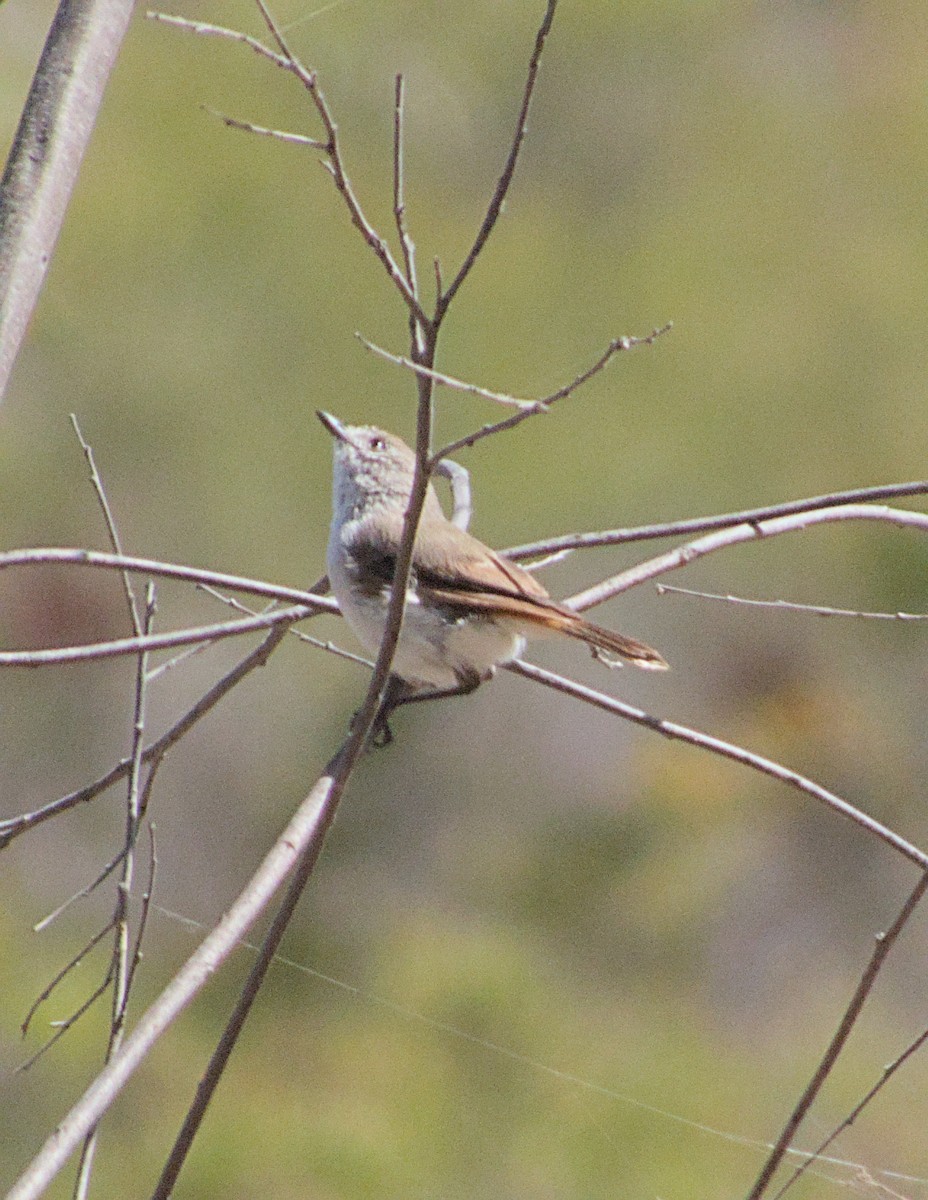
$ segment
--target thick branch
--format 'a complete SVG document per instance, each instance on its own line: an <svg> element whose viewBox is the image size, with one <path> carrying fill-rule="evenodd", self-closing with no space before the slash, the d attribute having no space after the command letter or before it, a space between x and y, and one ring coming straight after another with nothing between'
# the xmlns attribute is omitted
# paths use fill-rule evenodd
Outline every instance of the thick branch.
<svg viewBox="0 0 928 1200"><path fill-rule="evenodd" d="M131 17L132 0L61 0L39 62L0 187L0 398L4 392L51 259L77 175L96 120L103 93Z"/></svg>
<svg viewBox="0 0 928 1200"><path fill-rule="evenodd" d="M360 748L351 749L352 737L332 760L239 897L144 1015L110 1063L104 1068L52 1134L8 1194L6 1200L37 1200L82 1140L104 1114L162 1034L211 978L256 920L288 874L296 868L295 885L311 871Z"/></svg>

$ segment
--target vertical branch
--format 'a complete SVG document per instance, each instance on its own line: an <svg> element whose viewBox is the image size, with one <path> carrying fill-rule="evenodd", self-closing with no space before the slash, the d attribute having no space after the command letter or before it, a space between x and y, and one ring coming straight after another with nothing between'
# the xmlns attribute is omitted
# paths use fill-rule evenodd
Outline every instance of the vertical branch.
<svg viewBox="0 0 928 1200"><path fill-rule="evenodd" d="M122 555L123 551L118 531L95 460L92 448L83 436L75 414L71 412L70 420L90 470L91 482L101 508L111 546L115 554ZM128 606L134 634L139 638L143 631L137 603L129 572L124 570L120 572Z"/></svg>
<svg viewBox="0 0 928 1200"><path fill-rule="evenodd" d="M0 186L0 393L2 397L45 277L81 163L93 129L105 87L129 23L133 0L61 0L43 49Z"/></svg>
<svg viewBox="0 0 928 1200"><path fill-rule="evenodd" d="M402 73L396 75L395 84L393 158L393 202L394 216L403 259L406 278L414 297L418 299L419 294L415 260L415 246L409 234L405 216L404 122L405 102L405 82ZM410 309L409 322L411 341L414 353L423 351L422 327L414 311Z"/></svg>
<svg viewBox="0 0 928 1200"><path fill-rule="evenodd" d="M126 810L125 842L114 917L115 937L113 951L112 982L113 992L109 1040L104 1060L107 1064L122 1045L130 990L139 953L139 942L130 952L129 907L135 864L135 850L141 815L141 776L148 674L148 653L140 650L137 662L132 743ZM73 1200L83 1200L88 1195L97 1139L97 1125L87 1133L82 1149ZM154 582L148 582L142 631L150 633L155 610ZM124 581L129 592L134 619L139 622L128 576L123 572ZM115 526L109 517L112 538L118 543Z"/></svg>

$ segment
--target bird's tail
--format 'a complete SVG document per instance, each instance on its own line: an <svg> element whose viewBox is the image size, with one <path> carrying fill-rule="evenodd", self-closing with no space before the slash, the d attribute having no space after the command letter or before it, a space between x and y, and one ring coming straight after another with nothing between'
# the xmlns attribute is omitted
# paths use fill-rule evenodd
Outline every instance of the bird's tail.
<svg viewBox="0 0 928 1200"><path fill-rule="evenodd" d="M663 670L668 669L668 664L661 654L646 644L588 621L579 615L558 605L546 613L552 629L582 641L589 645L593 651L608 655L613 654L632 663L642 669Z"/></svg>

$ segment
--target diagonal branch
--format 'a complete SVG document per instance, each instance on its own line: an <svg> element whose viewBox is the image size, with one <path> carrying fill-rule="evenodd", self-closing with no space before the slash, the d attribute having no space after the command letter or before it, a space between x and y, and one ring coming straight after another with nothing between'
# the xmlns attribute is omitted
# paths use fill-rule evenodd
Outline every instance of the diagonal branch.
<svg viewBox="0 0 928 1200"><path fill-rule="evenodd" d="M327 149L326 143L309 136L259 125L253 122L238 119L208 106L202 105L204 110L221 121L226 127L283 142L289 144L302 146L317 151Z"/></svg>
<svg viewBox="0 0 928 1200"><path fill-rule="evenodd" d="M428 319L402 269L396 261L387 243L376 231L367 218L354 191L345 167L336 124L314 72L305 67L292 50L264 0L256 0L257 8L279 52L273 50L255 38L236 30L153 11L146 13L149 18L197 34L223 38L243 44L295 77L308 93L324 128L325 138L319 144L324 155L323 164L330 174L347 208L353 225L358 229L366 243L380 261L411 314L424 325L428 324ZM240 122L237 127L246 127L248 123Z"/></svg>
<svg viewBox="0 0 928 1200"><path fill-rule="evenodd" d="M847 801L804 776L774 761L730 743L686 726L654 716L640 709L521 660L516 660L506 665L506 669L637 724L651 729L668 738L685 742L752 768L820 801L835 812L856 824L923 869L928 871L928 854Z"/></svg>
<svg viewBox="0 0 928 1200"><path fill-rule="evenodd" d="M89 1131L102 1117L163 1033L194 998L252 926L287 876L293 874L293 887L304 884L319 854L337 805L362 746L354 733L335 755L232 906L145 1013L110 1063L106 1065L57 1127L6 1196L6 1200L37 1200Z"/></svg>
<svg viewBox="0 0 928 1200"><path fill-rule="evenodd" d="M837 1060L865 1003L883 963L928 888L928 872L923 872L892 925L885 933L879 934L871 957L849 1004L821 1061L787 1121L746 1200L759 1200L764 1195L798 1128L821 1089ZM806 1167L804 1163L793 1177L798 1178ZM792 1178L780 1194L792 1183Z"/></svg>
<svg viewBox="0 0 928 1200"><path fill-rule="evenodd" d="M142 762L153 764L152 773L172 747L178 742L249 673L256 668L264 665L285 636L286 626L280 625L273 629L260 645L252 651L214 685L172 726L159 738L141 753ZM132 758L125 758L101 778L38 809L0 822L0 850L4 849L15 837L80 804L89 802L129 774L132 768Z"/></svg>
<svg viewBox="0 0 928 1200"><path fill-rule="evenodd" d="M513 547L501 552L508 558L518 560L567 551L701 533L746 523L750 524L818 509L881 500L928 494L928 479L902 483L847 490L738 512L599 532L568 534Z"/></svg>
<svg viewBox="0 0 928 1200"><path fill-rule="evenodd" d="M534 402L517 401L520 411L506 418L488 425L445 446L433 456L436 460L451 454L464 447L470 447L484 438L513 428L536 413L545 412L557 401L565 399L605 368L616 354L643 345L649 345L671 329L673 325L669 323L653 330L651 334L640 337L623 336L614 339L594 363L571 381L550 394Z"/></svg>
<svg viewBox="0 0 928 1200"><path fill-rule="evenodd" d="M543 411L545 402L521 399L504 393L495 392L477 385L468 383L427 367L404 356L391 353L366 339L359 333L355 334L365 349L389 362L405 368L442 386L493 401L502 405L516 408L522 410Z"/></svg>
<svg viewBox="0 0 928 1200"><path fill-rule="evenodd" d="M773 1200L780 1200L794 1183L817 1161L821 1160L825 1152L845 1129L849 1128L857 1118L901 1067L928 1042L928 1029L924 1029L894 1060L883 1068L880 1077L843 1120L812 1152L807 1155L774 1196ZM794 1155L800 1152L791 1148L788 1152Z"/></svg>
<svg viewBox="0 0 928 1200"><path fill-rule="evenodd" d="M34 77L0 186L0 393L2 397L36 303L95 122L103 94L131 18L132 0L60 0Z"/></svg>
<svg viewBox="0 0 928 1200"><path fill-rule="evenodd" d="M852 520L883 521L928 533L928 515L881 505L847 504L842 506L796 512L791 515L767 520L740 524L724 528L639 564L574 595L563 602L577 612L582 612L645 581L687 565L699 558L724 548L744 542L799 531L818 524Z"/></svg>
<svg viewBox="0 0 928 1200"><path fill-rule="evenodd" d="M444 292L440 292L436 305L435 323L440 324L456 294L473 267L497 222L514 175L520 152L527 132L528 118L545 43L552 26L558 0L548 0L545 15L537 32L514 134L508 155L485 216L472 245L453 280Z"/></svg>

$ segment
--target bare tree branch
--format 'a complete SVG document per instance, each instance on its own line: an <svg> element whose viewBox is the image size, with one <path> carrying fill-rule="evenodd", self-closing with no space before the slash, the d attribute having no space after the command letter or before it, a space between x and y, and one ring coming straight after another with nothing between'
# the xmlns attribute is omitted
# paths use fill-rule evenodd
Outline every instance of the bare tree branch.
<svg viewBox="0 0 928 1200"><path fill-rule="evenodd" d="M202 109L218 119L229 128L281 141L287 144L293 144L309 148L318 151L327 149L326 143L308 136L258 125L252 122L238 119L203 104Z"/></svg>
<svg viewBox="0 0 928 1200"><path fill-rule="evenodd" d="M80 965L86 957L106 936L112 928L112 921L109 921L103 928L93 935L77 954L63 967L56 974L42 989L28 1010L20 1025L21 1035L27 1036L33 1021L40 1008L46 1003L59 985L70 973ZM45 1046L25 1063L20 1066L19 1070L25 1070L49 1047ZM67 1025L73 1024L73 1020Z"/></svg>
<svg viewBox="0 0 928 1200"><path fill-rule="evenodd" d="M785 516L726 527L633 567L566 599L563 603L578 612L582 612L649 579L689 564L699 558L727 547L744 542L799 531L818 524L853 520L880 521L928 532L928 515L881 505L847 504L840 507L831 507L818 510L804 510Z"/></svg>
<svg viewBox="0 0 928 1200"><path fill-rule="evenodd" d="M132 14L132 0L60 0L25 106L0 187L0 398L5 391L18 351L34 309L86 148L93 130L104 91Z"/></svg>
<svg viewBox="0 0 928 1200"><path fill-rule="evenodd" d="M414 296L419 300L419 291L415 255L415 245L410 235L406 218L405 183L405 82L402 73L395 76L393 160L393 208L395 224L403 258L405 275ZM409 318L410 343L418 359L425 351L425 330L414 312L410 311Z"/></svg>
<svg viewBox="0 0 928 1200"><path fill-rule="evenodd" d="M831 1072L851 1032L886 958L928 887L928 872L923 872L892 925L884 934L878 934L872 955L823 1057L784 1126L754 1185L748 1195L747 1200L759 1200L764 1195L798 1128ZM798 1178L805 1168L805 1163L792 1178Z"/></svg>
<svg viewBox="0 0 928 1200"><path fill-rule="evenodd" d="M203 987L251 927L286 877L294 872L294 887L305 882L319 853L340 796L362 746L360 739L354 733L336 754L234 903L143 1016L110 1063L106 1065L51 1135L8 1194L6 1200L37 1200L88 1132L98 1122L161 1035Z"/></svg>
<svg viewBox="0 0 928 1200"><path fill-rule="evenodd" d="M147 653L140 650L137 661L132 736L126 805L125 833L122 855L122 868L116 889L116 901L113 917L114 941L109 974L112 985L110 1030L104 1060L109 1062L122 1044L131 987L141 943L141 932L131 945L129 907L135 867L135 848L140 827L142 804L141 776L148 680ZM98 1126L94 1126L87 1133L81 1150L73 1200L87 1200L97 1143ZM148 583L144 618L140 617L128 573L123 574L132 617L138 633L150 633L155 613L155 591L153 581ZM120 551L120 540L89 447L81 440L90 461L116 553Z"/></svg>
<svg viewBox="0 0 928 1200"><path fill-rule="evenodd" d="M822 508L928 494L928 480L922 480L842 491L738 512L592 533L578 533L559 536L517 546L501 551L506 557L517 560L566 551L681 536L767 520Z"/></svg>
<svg viewBox="0 0 928 1200"><path fill-rule="evenodd" d="M673 326L669 323L645 336L639 337L622 336L613 340L594 364L571 381L554 392L534 402L516 401L521 410L509 417L485 426L447 445L433 457L438 460L463 448L472 446L478 441L486 437L509 430L537 413L546 412L551 405L566 398L604 369L616 354L643 345L652 345L655 340L671 330ZM491 398L500 398L491 394Z"/></svg>
<svg viewBox="0 0 928 1200"><path fill-rule="evenodd" d="M285 635L286 627L281 625L273 629L260 645L252 651L214 685L163 735L143 751L142 760L156 768L171 748L176 744L250 672L266 663ZM15 837L76 806L91 801L129 773L132 765L132 758L125 758L101 778L38 809L0 822L0 850L6 848Z"/></svg>
<svg viewBox="0 0 928 1200"><path fill-rule="evenodd" d="M311 591L290 588L215 571L131 556L114 554L78 548L50 548L19 549L0 553L0 569L22 566L68 563L106 569L114 569L222 588L292 603L307 605L320 612L339 613L336 601Z"/></svg>
<svg viewBox="0 0 928 1200"><path fill-rule="evenodd" d="M92 448L82 435L75 413L71 413L69 418L88 465L90 473L90 480L102 512L109 539L115 555L122 555L122 547L116 525L100 475L97 468ZM140 637L143 631L137 601L132 586L130 572L123 570L121 574L130 617L135 635Z"/></svg>
<svg viewBox="0 0 928 1200"><path fill-rule="evenodd" d="M227 38L245 45L297 78L309 95L325 130L326 139L320 143L325 157L323 161L347 207L352 223L379 260L416 321L426 325L428 321L410 283L393 256L386 242L376 231L365 216L346 171L336 125L324 95L319 86L315 72L308 70L291 50L280 28L263 0L256 0L257 7L280 53L275 52L256 39L235 30L156 12L146 14L151 18L197 34Z"/></svg>
<svg viewBox="0 0 928 1200"><path fill-rule="evenodd" d="M516 660L506 665L506 669L642 726L649 728L668 738L685 742L747 766L784 783L816 799L876 837L924 870L928 869L928 854L906 840L889 828L813 781L776 762L725 741L680 724L656 717L640 709L521 660Z"/></svg>
<svg viewBox="0 0 928 1200"><path fill-rule="evenodd" d="M841 1133L852 1125L863 1111L903 1065L928 1042L928 1029L925 1029L901 1054L883 1068L880 1077L843 1120L804 1160L787 1179L774 1196L772 1200L780 1200L797 1180L820 1159ZM801 1152L788 1148L787 1153L795 1155Z"/></svg>
<svg viewBox="0 0 928 1200"><path fill-rule="evenodd" d="M492 196L486 213L472 246L447 290L442 293L440 286L435 315L436 324L440 324L455 296L476 262L497 222L514 175L519 156L528 128L528 118L545 44L551 29L557 6L557 0L548 0L546 11L538 31L530 60L521 104L513 137L504 167Z"/></svg>
<svg viewBox="0 0 928 1200"><path fill-rule="evenodd" d="M482 387L462 381L441 372L429 368L402 355L396 355L374 344L357 332L356 336L365 349L389 362L411 370L420 376L425 377L442 386L477 396L503 405L534 412L544 411L544 402L520 399L504 393L494 392Z"/></svg>
<svg viewBox="0 0 928 1200"><path fill-rule="evenodd" d="M118 639L109 642L31 651L0 651L0 667L32 667L53 666L81 661L89 661L197 643L212 642L261 630L271 626L291 624L310 615L300 606L266 612L243 619L168 633Z"/></svg>
<svg viewBox="0 0 928 1200"><path fill-rule="evenodd" d="M659 596L676 595L723 602L739 606L768 609L827 617L847 617L870 620L884 620L904 622L928 620L928 614L922 613L871 611L854 610L787 601L782 599L772 600L755 599L728 594L721 594L663 584L657 584L655 590Z"/></svg>

